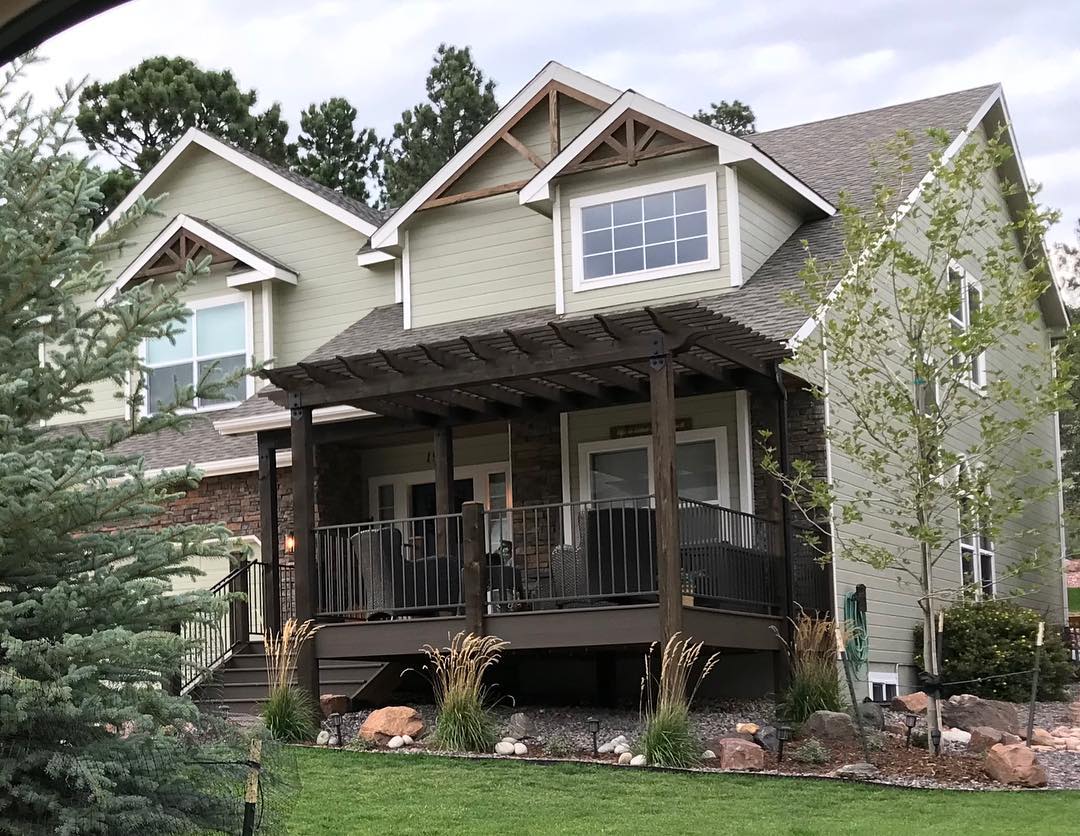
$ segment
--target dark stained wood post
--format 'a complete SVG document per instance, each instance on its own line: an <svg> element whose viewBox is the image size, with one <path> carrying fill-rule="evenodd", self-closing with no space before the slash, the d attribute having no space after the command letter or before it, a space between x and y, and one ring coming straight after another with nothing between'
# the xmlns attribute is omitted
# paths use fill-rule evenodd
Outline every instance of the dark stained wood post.
<svg viewBox="0 0 1080 836"><path fill-rule="evenodd" d="M434 430L434 468L436 503L436 513L442 518L435 521L437 555L450 555L452 541L450 530L450 522L446 517L454 512L454 475L453 432L450 426L440 426Z"/></svg>
<svg viewBox="0 0 1080 836"><path fill-rule="evenodd" d="M317 609L316 596L318 586L314 521L314 485L315 471L311 408L303 406L298 395L292 394L290 398L290 414L295 535L295 607L296 619L300 624L314 617ZM311 640L304 645L297 662L296 679L298 686L310 692L316 701L319 697L318 669L315 652L315 641Z"/></svg>
<svg viewBox="0 0 1080 836"><path fill-rule="evenodd" d="M280 631L281 623L280 555L279 538L276 449L268 444L260 443L258 452L261 560L263 564L261 573L263 602L263 629L276 633Z"/></svg>
<svg viewBox="0 0 1080 836"><path fill-rule="evenodd" d="M482 503L469 501L463 504L462 511L463 533L463 566L462 589L465 617L465 631L478 636L483 634L484 629L483 620L486 604L486 584L487 578L485 552L484 507Z"/></svg>
<svg viewBox="0 0 1080 836"><path fill-rule="evenodd" d="M783 619L781 634L788 648L792 647L794 636L792 619L795 613L794 600L794 539L790 505L787 498L787 492L777 480L769 479L774 483L779 503L779 521L783 554L777 574L777 594ZM776 387L776 446L777 462L781 473L788 477L791 472L787 392L780 367L777 363L774 368ZM790 653L785 653L777 677L777 691L785 690L790 682L791 668Z"/></svg>
<svg viewBox="0 0 1080 836"><path fill-rule="evenodd" d="M650 362L650 395L653 457L655 472L655 501L660 631L661 641L665 643L675 634L682 630L683 615L681 589L676 461L675 399L673 361L669 353L654 355Z"/></svg>

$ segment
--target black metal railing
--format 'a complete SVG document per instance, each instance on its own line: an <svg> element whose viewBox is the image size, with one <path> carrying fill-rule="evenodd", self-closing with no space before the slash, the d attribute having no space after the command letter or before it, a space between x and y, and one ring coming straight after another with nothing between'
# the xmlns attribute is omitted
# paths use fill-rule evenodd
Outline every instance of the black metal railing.
<svg viewBox="0 0 1080 836"><path fill-rule="evenodd" d="M533 505L485 512L488 559L487 597L489 613L525 609L537 610L620 602L656 602L657 594L655 510L651 496Z"/></svg>
<svg viewBox="0 0 1080 836"><path fill-rule="evenodd" d="M364 618L460 610L463 605L461 577L463 547L461 513L365 523L319 527L315 529L317 592L316 614L323 617Z"/></svg>
<svg viewBox="0 0 1080 836"><path fill-rule="evenodd" d="M822 562L822 556L829 554L830 548L826 534L817 526L805 520L793 520L792 525L792 558L794 577L793 599L797 606L808 613L824 617L830 616L833 610L832 563Z"/></svg>
<svg viewBox="0 0 1080 836"><path fill-rule="evenodd" d="M179 626L180 635L190 643L188 654L181 668L179 687L184 694L198 684L239 647L247 643L253 635L261 635L264 627L264 616L268 590L266 586L269 575L266 564L258 561L242 560L222 579L209 590L211 596L225 603L223 612L214 619L188 622Z"/></svg>
<svg viewBox="0 0 1080 836"><path fill-rule="evenodd" d="M770 613L779 612L783 561L782 533L778 523L750 514L681 497L679 505L680 548L682 588L685 603L700 607Z"/></svg>

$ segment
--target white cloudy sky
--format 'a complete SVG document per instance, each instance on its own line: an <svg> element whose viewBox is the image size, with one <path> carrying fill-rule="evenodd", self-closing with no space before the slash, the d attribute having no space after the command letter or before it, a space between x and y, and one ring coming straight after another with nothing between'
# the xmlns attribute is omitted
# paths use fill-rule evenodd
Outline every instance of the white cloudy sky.
<svg viewBox="0 0 1080 836"><path fill-rule="evenodd" d="M149 55L181 53L210 68L231 68L244 86L256 87L264 104L278 99L291 123L308 103L343 94L359 109L361 121L385 133L402 110L422 98L424 77L439 41L471 45L482 68L495 79L503 102L547 60L556 59L618 87L632 87L687 112L720 98L739 98L753 105L762 130L998 81L1003 82L1029 176L1044 185L1043 201L1064 211L1065 221L1054 230L1055 238L1071 238L1080 209L1080 6L1071 0L871 0L808 4L791 0L583 0L530 3L483 0L364 2L357 0L185 0L181 16L175 0L135 0L55 37L42 49L50 63L35 69L32 85L43 91L72 78L109 79Z"/></svg>

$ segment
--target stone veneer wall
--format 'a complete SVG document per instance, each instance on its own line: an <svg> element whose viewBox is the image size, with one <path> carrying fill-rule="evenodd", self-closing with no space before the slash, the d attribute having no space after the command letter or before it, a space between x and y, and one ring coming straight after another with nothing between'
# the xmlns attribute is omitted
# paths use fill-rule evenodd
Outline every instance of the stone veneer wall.
<svg viewBox="0 0 1080 836"><path fill-rule="evenodd" d="M562 503L560 432L558 416L546 417L510 423L510 460L512 476L512 503L515 509L524 509L530 506ZM513 513L515 559L529 567L547 567L552 547L568 540L561 530L562 515L557 508L529 514L527 510Z"/></svg>
<svg viewBox="0 0 1080 836"><path fill-rule="evenodd" d="M803 459L813 462L815 475L824 478L826 474L824 404L805 389L788 391L788 413L790 456L791 460ZM766 500L768 476L761 466L762 456L760 429L774 427L776 412L775 402L770 398L750 394L750 413L755 513L765 516L770 515ZM775 434L769 444L776 444Z"/></svg>

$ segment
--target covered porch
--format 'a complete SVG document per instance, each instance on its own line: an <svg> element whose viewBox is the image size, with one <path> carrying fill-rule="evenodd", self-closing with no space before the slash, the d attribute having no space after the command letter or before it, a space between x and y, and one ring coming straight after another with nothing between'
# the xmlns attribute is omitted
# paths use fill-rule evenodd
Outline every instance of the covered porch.
<svg viewBox="0 0 1080 836"><path fill-rule="evenodd" d="M717 647L774 653L794 603L828 609L828 576L800 546L777 485L753 465L748 410L726 436L704 418L692 427L685 415L688 405L714 396L754 403L756 426L768 426L782 463L788 458L787 381L778 368L786 349L702 305L687 303L571 319L535 312L509 317L507 322L468 323L454 336L443 326L411 332L372 351L340 341L296 366L269 371L270 397L290 408L290 431L260 433L263 534L271 576L283 572L276 508L276 450L288 447L292 454L295 598L276 607L325 624L299 675L317 691L317 659L403 658L460 630L498 634L519 651L641 646L682 631ZM609 413L644 419L606 427L608 439L567 445L576 417ZM470 452L479 436L505 433L514 456L478 463ZM363 408L376 416L339 424L312 424L312 410L342 404ZM348 452L398 461L394 477L357 477ZM344 480L347 505L328 512L318 496L334 480ZM430 472L410 471L408 449L428 438ZM531 458L523 453L544 432L561 434L560 443ZM738 489L727 484L729 463Z"/></svg>

